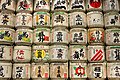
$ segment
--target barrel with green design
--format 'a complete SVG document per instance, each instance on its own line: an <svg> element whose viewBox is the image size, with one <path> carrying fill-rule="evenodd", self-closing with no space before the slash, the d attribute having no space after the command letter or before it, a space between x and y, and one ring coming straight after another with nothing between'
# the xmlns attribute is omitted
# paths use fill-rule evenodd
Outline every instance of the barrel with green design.
<svg viewBox="0 0 120 80"><path fill-rule="evenodd" d="M31 45L33 41L33 31L30 29L18 29L16 32L15 39L15 43L18 44L27 45Z"/></svg>

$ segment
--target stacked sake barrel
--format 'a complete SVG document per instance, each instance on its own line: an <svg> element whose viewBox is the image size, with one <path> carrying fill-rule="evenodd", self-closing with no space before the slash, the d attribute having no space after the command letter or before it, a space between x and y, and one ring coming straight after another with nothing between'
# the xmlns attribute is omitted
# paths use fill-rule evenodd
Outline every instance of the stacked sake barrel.
<svg viewBox="0 0 120 80"><path fill-rule="evenodd" d="M12 78L15 79L30 79L30 73L31 73L30 69L31 53L31 46L33 41L33 37L32 22L32 14L31 14L33 10L32 7L33 7L33 3L32 0L17 0L16 3L17 3L16 6L17 4L16 9L16 19L14 20L15 22L15 27L16 31L15 36L15 43L13 55L13 62L14 60L13 67L13 71Z"/></svg>
<svg viewBox="0 0 120 80"><path fill-rule="evenodd" d="M70 0L69 3L69 16L70 32L70 38L69 53L70 64L69 67L70 65L69 73L71 80L86 80L87 76L87 46L86 48L87 42L87 28L86 30L87 24L86 17L85 10L86 12L85 0L77 1L79 0Z"/></svg>
<svg viewBox="0 0 120 80"><path fill-rule="evenodd" d="M12 28L14 28L14 24L15 14L14 15L15 9L15 1L13 0L9 1L3 0L1 0L0 5L0 11L1 9L0 16L0 78L3 79L7 79L5 80L9 79L7 80L11 79L12 71L12 58L13 50L14 36L15 30Z"/></svg>
<svg viewBox="0 0 120 80"><path fill-rule="evenodd" d="M34 80L39 80L39 79L43 80L47 80L49 77L49 69L50 53L50 44L51 40L50 33L51 29L50 31L51 27L50 22L50 1L48 0L34 0L34 7L33 20L34 34L33 32L34 39L32 47L32 62L31 67L32 65L31 70L31 78Z"/></svg>
<svg viewBox="0 0 120 80"><path fill-rule="evenodd" d="M69 39L68 41L69 37L68 24L68 0L52 0L51 12L52 14L52 22L51 20L52 24L51 37L50 55L51 60L50 67L50 76L51 80L57 80L55 79L66 80L68 77L68 61L67 63L68 59L68 47Z"/></svg>
<svg viewBox="0 0 120 80"><path fill-rule="evenodd" d="M103 4L102 5L102 0L98 0L98 3L97 1L95 2L93 1L92 3L91 0L87 0L87 4L86 2L87 6L86 8L87 10L87 16L88 32L88 45L89 43L88 47L87 52L88 50L88 62L89 60L88 67L88 78L91 80L95 80L99 79L101 80L105 80L106 76L106 66L105 57L104 42L105 42L104 39L104 24L102 8Z"/></svg>
<svg viewBox="0 0 120 80"><path fill-rule="evenodd" d="M106 32L105 30L106 37L105 35L106 41L106 46L107 44L106 48L106 52L107 68L107 76L109 80L119 80L120 76L119 74L120 62L119 64L120 60L119 56L120 52L120 21L119 8L118 1L120 0L111 0L113 1L109 0L104 0L104 10L103 8L104 12L104 17ZM117 78L119 79L116 79Z"/></svg>

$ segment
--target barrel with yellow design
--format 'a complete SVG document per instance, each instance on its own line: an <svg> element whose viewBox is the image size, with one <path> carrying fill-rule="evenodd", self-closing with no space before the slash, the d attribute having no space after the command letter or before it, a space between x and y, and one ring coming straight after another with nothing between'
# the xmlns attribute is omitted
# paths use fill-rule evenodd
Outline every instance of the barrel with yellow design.
<svg viewBox="0 0 120 80"><path fill-rule="evenodd" d="M33 26L36 27L43 27L41 28L46 27L50 27L50 14L48 12L40 11L39 12L35 12L33 16Z"/></svg>
<svg viewBox="0 0 120 80"><path fill-rule="evenodd" d="M45 61L45 62L49 60L49 46L47 45L33 45L33 47L32 58L33 62Z"/></svg>
<svg viewBox="0 0 120 80"><path fill-rule="evenodd" d="M33 31L30 29L17 29L15 36L15 43L18 44L27 45L31 45L33 41Z"/></svg>
<svg viewBox="0 0 120 80"><path fill-rule="evenodd" d="M0 28L0 44L13 44L14 40L14 35L15 31L13 29L7 28Z"/></svg>

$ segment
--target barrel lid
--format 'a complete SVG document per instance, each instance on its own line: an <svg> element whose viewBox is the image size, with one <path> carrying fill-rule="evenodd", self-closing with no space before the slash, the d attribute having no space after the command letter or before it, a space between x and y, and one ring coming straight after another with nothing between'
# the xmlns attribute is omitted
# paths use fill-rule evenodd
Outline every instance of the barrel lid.
<svg viewBox="0 0 120 80"><path fill-rule="evenodd" d="M17 33L19 31L24 31L33 32L33 30L29 29L17 29Z"/></svg>
<svg viewBox="0 0 120 80"><path fill-rule="evenodd" d="M34 32L39 31L50 31L50 29L46 28L36 28L35 30L34 28Z"/></svg>
<svg viewBox="0 0 120 80"><path fill-rule="evenodd" d="M31 50L31 47L29 46L15 46L14 49L27 49Z"/></svg>
<svg viewBox="0 0 120 80"><path fill-rule="evenodd" d="M88 12L87 15L95 13L93 14L102 14L102 12L98 11L90 11L92 12Z"/></svg>

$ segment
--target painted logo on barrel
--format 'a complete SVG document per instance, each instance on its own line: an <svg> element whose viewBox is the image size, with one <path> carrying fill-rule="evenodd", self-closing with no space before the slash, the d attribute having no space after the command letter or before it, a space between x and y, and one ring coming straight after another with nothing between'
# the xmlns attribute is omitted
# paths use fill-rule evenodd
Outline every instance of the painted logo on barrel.
<svg viewBox="0 0 120 80"><path fill-rule="evenodd" d="M0 39L3 40L12 41L13 39L11 35L10 31L6 31L2 30L0 32Z"/></svg>
<svg viewBox="0 0 120 80"><path fill-rule="evenodd" d="M18 32L18 40L27 42L31 42L30 36L28 32L20 32L22 31Z"/></svg>
<svg viewBox="0 0 120 80"><path fill-rule="evenodd" d="M74 67L75 72L75 76L76 75L81 77L86 75L85 72L85 67L84 67L78 66L80 67Z"/></svg>
<svg viewBox="0 0 120 80"><path fill-rule="evenodd" d="M102 2L100 1L102 0L90 0L90 6L92 6L94 8L99 8L100 7Z"/></svg>
<svg viewBox="0 0 120 80"><path fill-rule="evenodd" d="M103 49L92 49L91 52L89 52L89 56L91 54L91 58L90 61L102 61L104 59L104 50ZM91 53L92 53L92 54Z"/></svg>

